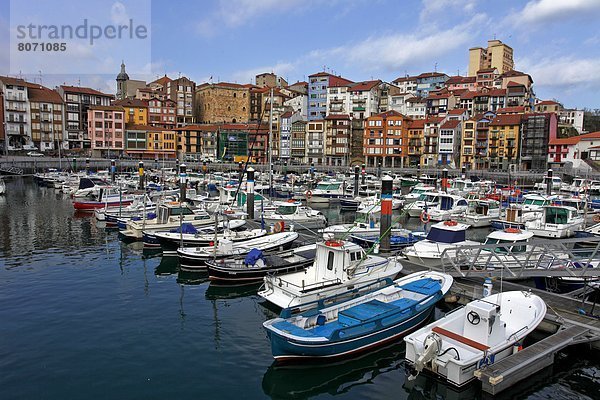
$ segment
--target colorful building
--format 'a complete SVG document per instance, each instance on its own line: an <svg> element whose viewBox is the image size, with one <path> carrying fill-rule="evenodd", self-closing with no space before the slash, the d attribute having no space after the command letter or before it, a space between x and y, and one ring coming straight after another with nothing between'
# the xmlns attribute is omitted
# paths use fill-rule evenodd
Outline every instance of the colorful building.
<svg viewBox="0 0 600 400"><path fill-rule="evenodd" d="M350 119L349 115L339 114L330 114L325 119L325 143L324 152L326 165L337 166L345 166L350 164L350 134L351 130L350 125Z"/></svg>
<svg viewBox="0 0 600 400"><path fill-rule="evenodd" d="M63 106L63 102L58 92L39 85L32 85L28 89L28 96L30 104L31 137L34 145L41 151L56 150L63 145L64 123Z"/></svg>
<svg viewBox="0 0 600 400"><path fill-rule="evenodd" d="M331 86L340 86L346 84L353 83L352 81L326 72L320 72L309 76L308 95L308 120L311 121L324 119L327 114L327 89Z"/></svg>
<svg viewBox="0 0 600 400"><path fill-rule="evenodd" d="M363 147L365 162L368 166L377 166L380 162L383 167L402 167L404 164L404 156L408 157L407 151L408 131L411 119L395 111L387 111L367 118L363 141Z"/></svg>
<svg viewBox="0 0 600 400"><path fill-rule="evenodd" d="M516 114L499 114L489 123L489 138L490 142L489 146L490 168L505 170L511 165L518 165L519 159L519 152L522 115Z"/></svg>
<svg viewBox="0 0 600 400"><path fill-rule="evenodd" d="M148 125L148 103L145 101L137 99L133 99L127 98L128 99L118 100L113 103L113 105L123 107L125 114L125 123L135 125Z"/></svg>
<svg viewBox="0 0 600 400"><path fill-rule="evenodd" d="M493 39L495 40L488 40L488 45L486 48L476 47L469 49L469 59L468 76L475 76L479 70L486 68L497 68L500 73L504 73L513 69L514 68L513 49L499 40Z"/></svg>
<svg viewBox="0 0 600 400"><path fill-rule="evenodd" d="M122 154L125 148L125 136L124 109L119 106L101 106L95 105L89 107L87 112L88 130L88 136L91 142L92 155L96 157L113 157Z"/></svg>

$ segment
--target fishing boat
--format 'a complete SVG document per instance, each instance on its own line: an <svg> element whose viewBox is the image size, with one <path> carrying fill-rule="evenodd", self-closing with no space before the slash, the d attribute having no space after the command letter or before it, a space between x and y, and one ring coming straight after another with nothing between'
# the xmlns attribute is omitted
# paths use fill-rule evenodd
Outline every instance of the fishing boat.
<svg viewBox="0 0 600 400"><path fill-rule="evenodd" d="M582 229L584 224L584 217L578 214L577 209L567 206L544 206L541 218L527 222L525 225L527 230L530 230L536 236L550 238L567 238L575 235L575 232Z"/></svg>
<svg viewBox="0 0 600 400"><path fill-rule="evenodd" d="M294 242L299 236L297 232L280 232L241 242L236 242L226 239L221 239L211 246L178 248L177 253L180 263L181 269L187 271L206 271L206 261L231 257L243 257L255 248L264 252L281 251L291 248Z"/></svg>
<svg viewBox="0 0 600 400"><path fill-rule="evenodd" d="M261 282L266 274L278 274L295 272L306 268L313 263L316 253L316 244L312 244L295 248L281 252L266 254L262 251L257 249L253 249L247 254L245 258L223 259L206 261L206 266L210 281L215 281L232 284Z"/></svg>
<svg viewBox="0 0 600 400"><path fill-rule="evenodd" d="M175 253L178 247L203 246L208 246L216 240L227 239L235 242L258 238L267 234L266 230L262 229L240 230L246 225L246 220L227 220L219 222L215 230L215 226L206 226L196 227L190 223L184 223L179 227L171 229L167 231L152 231L143 233L143 237L144 247L159 247L163 250L163 254L168 253Z"/></svg>
<svg viewBox="0 0 600 400"><path fill-rule="evenodd" d="M438 204L430 208L428 208L427 213L432 221L444 221L454 219L459 215L465 212L468 204L467 200L461 196L450 194L440 194Z"/></svg>
<svg viewBox="0 0 600 400"><path fill-rule="evenodd" d="M402 264L396 260L367 254L361 247L352 242L336 240L329 240L317 243L317 251L314 263L304 271L274 276L265 276L264 281L264 286L258 294L268 301L282 308L291 307L351 291L357 287L369 284L387 278L393 278L402 270Z"/></svg>
<svg viewBox="0 0 600 400"><path fill-rule="evenodd" d="M468 206L465 212L457 218L458 221L476 228L490 226L492 221L500 217L500 204L498 201L489 199L482 199L476 200L469 201Z"/></svg>
<svg viewBox="0 0 600 400"><path fill-rule="evenodd" d="M451 276L437 272L418 272L393 281L387 286L338 303L336 296L298 307L307 310L296 314L289 308L282 310L280 317L266 321L263 325L270 339L272 354L276 361L312 359L328 359L356 354L397 339L426 321L435 305L449 290L454 280Z"/></svg>
<svg viewBox="0 0 600 400"><path fill-rule="evenodd" d="M529 292L519 291L511 291L492 295L468 303L464 308L459 308L440 319L405 337L407 361L416 374L425 369L430 372L456 386L462 386L474 379L476 370L504 359L522 348L523 340L540 324L546 313L546 305L541 298Z"/></svg>
<svg viewBox="0 0 600 400"><path fill-rule="evenodd" d="M109 186L104 186L99 189L98 195L90 195L85 198L75 198L73 202L73 206L76 210L93 212L95 209L99 209L109 207L127 206L135 200L135 196L122 193L121 189Z"/></svg>
<svg viewBox="0 0 600 400"><path fill-rule="evenodd" d="M538 216L535 212L524 213L522 205L517 204L512 204L506 208L498 219L491 220L490 224L493 229L500 230L508 228L523 229L525 228L525 222L538 218Z"/></svg>
<svg viewBox="0 0 600 400"><path fill-rule="evenodd" d="M266 223L271 224L282 222L287 226L293 225L295 228L306 229L315 229L322 228L327 225L327 219L321 212L306 206L303 206L300 201L289 200L285 202L281 201L274 202L276 207L275 211L265 214L263 218Z"/></svg>
<svg viewBox="0 0 600 400"><path fill-rule="evenodd" d="M432 225L425 239L417 242L410 246L405 248L402 254L405 257L412 263L429 267L440 266L442 262L442 255L445 251L449 257L456 253L456 249L461 246L470 245L478 245L479 243L474 241L466 240L466 231L470 226L455 221L444 221Z"/></svg>

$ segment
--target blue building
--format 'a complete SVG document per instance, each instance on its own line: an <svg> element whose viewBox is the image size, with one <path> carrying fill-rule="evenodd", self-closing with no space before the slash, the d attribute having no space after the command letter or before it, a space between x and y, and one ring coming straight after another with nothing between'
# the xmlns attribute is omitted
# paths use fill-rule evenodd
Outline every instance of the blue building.
<svg viewBox="0 0 600 400"><path fill-rule="evenodd" d="M327 90L329 86L338 86L353 83L352 81L326 72L320 72L309 76L308 89L308 120L311 121L324 119L327 114Z"/></svg>
<svg viewBox="0 0 600 400"><path fill-rule="evenodd" d="M417 84L416 91L416 96L424 98L428 97L430 91L434 91L442 89L445 85L445 83L449 78L449 76L443 73L433 72L423 73L416 77Z"/></svg>

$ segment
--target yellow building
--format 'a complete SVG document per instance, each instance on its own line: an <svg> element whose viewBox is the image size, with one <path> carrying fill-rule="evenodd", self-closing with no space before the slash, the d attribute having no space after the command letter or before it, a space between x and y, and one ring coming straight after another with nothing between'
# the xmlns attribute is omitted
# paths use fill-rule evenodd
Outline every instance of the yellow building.
<svg viewBox="0 0 600 400"><path fill-rule="evenodd" d="M166 158L175 158L177 154L177 132L173 130L166 130L161 128L147 127L147 150L146 154L161 158L164 156Z"/></svg>
<svg viewBox="0 0 600 400"><path fill-rule="evenodd" d="M493 148L490 148L489 157L490 155L490 168L505 169L511 164L517 164L519 157L520 135L520 130L522 118L522 114L502 114L496 116L489 125L489 134L490 140L489 147L493 141L495 144Z"/></svg>
<svg viewBox="0 0 600 400"><path fill-rule="evenodd" d="M479 69L497 68L500 74L510 71L514 69L513 49L499 40L488 40L488 48L475 47L469 49L469 61L468 76L476 76Z"/></svg>
<svg viewBox="0 0 600 400"><path fill-rule="evenodd" d="M148 121L148 106L147 102L142 100L136 99L127 99L123 100L115 101L114 104L115 105L123 107L125 111L125 123L129 125L147 125Z"/></svg>

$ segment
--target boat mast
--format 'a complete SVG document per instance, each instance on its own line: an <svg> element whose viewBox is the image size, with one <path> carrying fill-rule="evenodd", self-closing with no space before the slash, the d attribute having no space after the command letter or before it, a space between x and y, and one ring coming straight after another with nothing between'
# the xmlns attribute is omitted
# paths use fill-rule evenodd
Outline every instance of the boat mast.
<svg viewBox="0 0 600 400"><path fill-rule="evenodd" d="M272 152L273 130L272 128L273 124L273 87L270 90L270 100L269 123L269 130L268 157L269 179L269 192L271 198L272 196L273 187L272 166Z"/></svg>

